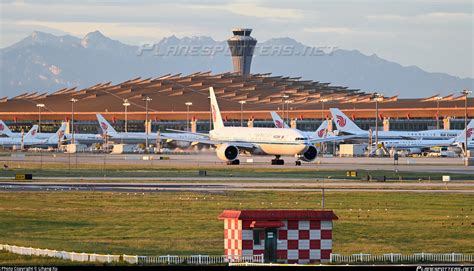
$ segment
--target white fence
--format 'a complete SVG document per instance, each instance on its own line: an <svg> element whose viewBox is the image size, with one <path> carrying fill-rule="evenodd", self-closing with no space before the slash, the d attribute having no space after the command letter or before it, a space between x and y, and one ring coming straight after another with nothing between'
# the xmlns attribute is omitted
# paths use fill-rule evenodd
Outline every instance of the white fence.
<svg viewBox="0 0 474 271"><path fill-rule="evenodd" d="M216 256L202 255L181 256L175 255L154 256L118 255L81 253L34 248L0 244L0 250L23 255L36 256L44 256L57 258L65 260L81 262L88 262L115 263L122 262L132 264L168 264L175 265L179 264L202 265L213 265L218 264L241 265L264 264L264 258L263 254L251 256L233 255L220 255ZM437 263L474 263L474 254L448 253L426 253L422 252L408 255L393 253L379 255L365 254L362 253L349 255L331 254L330 259L330 263L412 263L428 262Z"/></svg>
<svg viewBox="0 0 474 271"><path fill-rule="evenodd" d="M373 262L382 263L413 263L426 262L453 263L463 263L467 262L471 263L474 262L474 254L448 253L426 253L422 252L409 255L405 255L396 253L392 253L380 255L364 254L362 253L349 255L331 254L330 261L332 263L375 263Z"/></svg>
<svg viewBox="0 0 474 271"><path fill-rule="evenodd" d="M138 264L182 264L205 265L221 264L232 263L264 263L264 258L263 254L260 255L249 256L235 255L223 255L216 256L202 255L180 256L171 255L161 256L138 256Z"/></svg>
<svg viewBox="0 0 474 271"><path fill-rule="evenodd" d="M44 256L57 258L65 260L83 262L99 262L104 263L123 262L131 264L169 264L174 265L181 264L204 265L222 264L231 263L264 263L264 258L262 253L261 255L247 256L238 255L232 256L228 255L222 256L197 255L185 256L170 255L160 256L152 256L122 255L118 255L81 253L34 248L0 244L0 250L2 250L21 255L36 256Z"/></svg>
<svg viewBox="0 0 474 271"><path fill-rule="evenodd" d="M82 262L94 262L109 263L123 261L132 264L138 263L138 256L122 255L110 255L98 254L82 253L42 249L28 247L24 247L11 245L6 245L0 244L0 250L8 251L9 252L22 255L35 256L44 256L57 258L65 260L75 261Z"/></svg>

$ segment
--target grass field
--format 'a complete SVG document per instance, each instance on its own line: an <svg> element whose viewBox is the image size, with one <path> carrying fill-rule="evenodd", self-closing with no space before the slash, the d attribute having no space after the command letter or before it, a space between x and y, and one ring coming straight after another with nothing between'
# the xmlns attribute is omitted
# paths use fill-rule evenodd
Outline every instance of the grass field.
<svg viewBox="0 0 474 271"><path fill-rule="evenodd" d="M223 253L223 222L216 218L224 209L287 208L305 209L319 208L320 194L305 192L294 193L272 192L231 192L220 194L177 193L173 192L142 194L127 193L71 192L59 193L27 192L5 193L0 193L0 243L77 252L152 255L181 254L201 254L218 255ZM428 252L451 252L474 253L473 209L474 196L465 194L394 193L356 193L326 192L326 207L334 210L340 219L335 222L333 251L340 254L398 252L405 253Z"/></svg>

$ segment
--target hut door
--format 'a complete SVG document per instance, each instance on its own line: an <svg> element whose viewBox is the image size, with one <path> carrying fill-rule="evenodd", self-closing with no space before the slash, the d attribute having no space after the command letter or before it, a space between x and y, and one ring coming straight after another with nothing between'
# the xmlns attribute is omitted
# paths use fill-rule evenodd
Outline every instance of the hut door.
<svg viewBox="0 0 474 271"><path fill-rule="evenodd" d="M265 231L265 245L264 258L265 262L276 262L277 242L277 230L274 228L267 228Z"/></svg>

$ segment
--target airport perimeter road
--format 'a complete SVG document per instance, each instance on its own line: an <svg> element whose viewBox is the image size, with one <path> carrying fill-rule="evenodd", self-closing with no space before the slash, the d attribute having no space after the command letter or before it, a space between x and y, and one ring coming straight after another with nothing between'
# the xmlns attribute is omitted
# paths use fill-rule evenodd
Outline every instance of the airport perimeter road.
<svg viewBox="0 0 474 271"><path fill-rule="evenodd" d="M243 155L240 157L241 165L237 166L228 166L217 158L214 152L207 151L198 153L173 155L150 155L124 154L120 155L106 154L75 154L71 155L60 153L28 154L16 153L8 155L0 156L0 163L9 165L13 168L22 165L41 164L45 165L50 164L62 164L64 168L73 167L77 164L93 165L97 166L126 165L152 167L156 166L185 167L238 167L301 168L295 165L295 157L283 157L286 163L282 166L274 166L270 165L271 156L247 156ZM343 158L335 157L333 158L317 158L314 162L308 163L303 162L301 167L306 168L315 168L323 170L395 170L392 158L369 158L365 157L349 158ZM455 173L474 174L474 166L469 167L463 166L463 162L461 158L415 158L401 157L397 168L399 171ZM161 160L160 158L169 158L169 160ZM252 159L251 163L248 159Z"/></svg>
<svg viewBox="0 0 474 271"><path fill-rule="evenodd" d="M230 182L226 182L218 184L214 183L122 183L66 182L0 182L0 191L6 192L35 191L55 192L68 191L93 191L116 192L141 192L139 193L152 192L181 191L208 192L239 191L291 191L314 192L320 192L322 188L328 191L378 192L406 192L429 193L463 193L474 194L474 182L460 182L452 183L447 186L442 183L372 183L350 182L337 182L293 183L289 182L285 183L275 183L253 182L246 183Z"/></svg>

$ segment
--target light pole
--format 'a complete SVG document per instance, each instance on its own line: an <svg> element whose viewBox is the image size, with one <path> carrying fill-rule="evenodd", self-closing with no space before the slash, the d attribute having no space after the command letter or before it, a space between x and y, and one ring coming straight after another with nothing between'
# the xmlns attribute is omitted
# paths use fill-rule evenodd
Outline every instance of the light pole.
<svg viewBox="0 0 474 271"><path fill-rule="evenodd" d="M324 103L328 101L328 99L324 98L320 100L321 102L321 125L324 121ZM321 152L324 153L326 152L326 145L327 147L326 143L322 142L321 145Z"/></svg>
<svg viewBox="0 0 474 271"><path fill-rule="evenodd" d="M239 101L240 105L241 105L240 110L241 111L240 113L241 117L240 115L241 123L241 127L243 127L243 105L246 104L246 101L242 100L243 101Z"/></svg>
<svg viewBox="0 0 474 271"><path fill-rule="evenodd" d="M285 117L285 104L286 100L289 96L285 94L284 94L280 97L282 97L282 115L284 119Z"/></svg>
<svg viewBox="0 0 474 271"><path fill-rule="evenodd" d="M125 133L128 133L127 120L128 122L127 114L127 110L128 106L132 105L128 102L128 99L124 99L123 106L124 106L125 116Z"/></svg>
<svg viewBox="0 0 474 271"><path fill-rule="evenodd" d="M146 111L145 128L146 135L145 140L145 152L148 153L148 136L149 132L148 125L148 118L149 120L148 113L148 104L151 100L152 102L152 98L151 98L147 96L143 100L145 101L146 105Z"/></svg>
<svg viewBox="0 0 474 271"><path fill-rule="evenodd" d="M467 116L468 118L467 113L468 95L473 92L471 91L466 89L462 91L462 93L465 97L465 110L464 114L465 128L465 137L464 135L465 143L465 151L464 155L465 159L467 157L468 145L468 141Z"/></svg>
<svg viewBox="0 0 474 271"><path fill-rule="evenodd" d="M190 132L189 131L189 109L191 105L192 107L192 102L186 102L185 104L187 108L187 112L186 125L186 131Z"/></svg>
<svg viewBox="0 0 474 271"><path fill-rule="evenodd" d="M329 100L325 98L320 100L322 105L321 114L321 120L323 123L324 115L324 103L328 101Z"/></svg>
<svg viewBox="0 0 474 271"><path fill-rule="evenodd" d="M284 114L284 116L285 120L288 125L290 125L289 112L289 104L293 103L292 102L291 100L287 100L285 101L286 107L286 118Z"/></svg>
<svg viewBox="0 0 474 271"><path fill-rule="evenodd" d="M436 129L439 129L439 106L440 102L443 98L442 96L438 96L436 97L437 105L437 109L436 124Z"/></svg>
<svg viewBox="0 0 474 271"><path fill-rule="evenodd" d="M288 110L288 117L289 125L291 128L292 121L290 115L290 114L293 110L293 107L289 107ZM295 129L296 127L296 117L295 119ZM291 103L293 102L292 100Z"/></svg>
<svg viewBox="0 0 474 271"><path fill-rule="evenodd" d="M380 93L374 93L374 97L376 108L375 125L375 137L376 149L378 149L378 115L379 117L378 108L378 102L383 100L383 95Z"/></svg>
<svg viewBox="0 0 474 271"><path fill-rule="evenodd" d="M45 108L45 104L39 103L41 104L36 104L36 105L38 108L38 115L39 113L38 122L38 133L42 132L41 131L41 110L44 106Z"/></svg>
<svg viewBox="0 0 474 271"><path fill-rule="evenodd" d="M75 98L71 98L69 101L71 102L71 111L72 115L71 119L72 135L72 144L75 144L75 135L74 118L74 104L79 100Z"/></svg>
<svg viewBox="0 0 474 271"><path fill-rule="evenodd" d="M212 129L212 111L210 101L210 96L207 97L209 101L208 100L209 108L209 131L213 130Z"/></svg>

